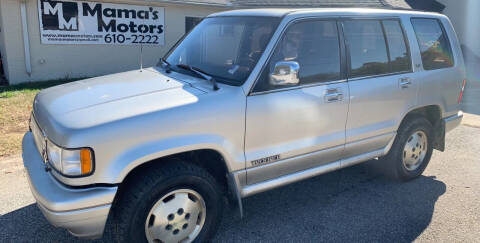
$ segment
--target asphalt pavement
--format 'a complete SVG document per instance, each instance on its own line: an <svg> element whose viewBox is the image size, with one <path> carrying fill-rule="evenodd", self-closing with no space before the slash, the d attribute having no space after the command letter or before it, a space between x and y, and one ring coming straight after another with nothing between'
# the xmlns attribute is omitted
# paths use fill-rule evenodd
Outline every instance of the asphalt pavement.
<svg viewBox="0 0 480 243"><path fill-rule="evenodd" d="M244 200L246 215L245 219L240 219L237 210L233 207L226 210L214 242L321 242L325 241L386 242L478 242L480 235L480 129L474 126L462 125L447 135L447 145L446 152L435 151L429 166L422 177L407 183L399 183L386 180L372 171L368 164L363 164L327 174L251 197ZM34 203L19 158L12 157L9 161L2 161L3 167L0 171L0 242L11 242L38 241L45 242L80 242L65 230L53 227L48 223Z"/></svg>

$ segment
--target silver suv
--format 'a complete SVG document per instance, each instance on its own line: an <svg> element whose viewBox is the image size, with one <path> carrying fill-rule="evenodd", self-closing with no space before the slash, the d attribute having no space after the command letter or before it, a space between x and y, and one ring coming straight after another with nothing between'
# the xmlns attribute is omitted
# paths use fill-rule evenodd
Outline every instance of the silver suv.
<svg viewBox="0 0 480 243"><path fill-rule="evenodd" d="M402 181L411 180L421 175L430 160L433 149L444 151L445 134L461 122L460 103L465 82L465 69L460 47L450 21L443 15L423 12L371 9L268 9L264 10L242 10L213 14L206 18L165 55L156 67L83 80L43 90L35 98L30 127L23 140L23 157L32 192L41 211L53 225L65 228L78 237L99 238L107 228L114 239L120 241L179 242L204 241L213 236L227 199L237 205L242 216L242 198L291 183L373 159L386 175Z"/></svg>

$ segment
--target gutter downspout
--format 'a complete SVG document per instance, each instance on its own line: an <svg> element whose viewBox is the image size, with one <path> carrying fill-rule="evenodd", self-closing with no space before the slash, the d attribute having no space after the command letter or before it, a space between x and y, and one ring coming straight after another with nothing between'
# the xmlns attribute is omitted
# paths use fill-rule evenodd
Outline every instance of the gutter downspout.
<svg viewBox="0 0 480 243"><path fill-rule="evenodd" d="M29 37L27 21L26 9L26 5L25 0L22 0L21 3L20 7L21 13L21 18L23 33L24 50L25 58L25 65L26 71L29 76L31 76L32 70L31 65L30 48Z"/></svg>

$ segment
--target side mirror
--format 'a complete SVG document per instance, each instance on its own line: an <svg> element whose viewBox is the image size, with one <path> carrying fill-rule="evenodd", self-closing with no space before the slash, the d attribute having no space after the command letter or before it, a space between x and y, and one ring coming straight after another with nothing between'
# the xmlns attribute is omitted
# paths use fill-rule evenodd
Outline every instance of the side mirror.
<svg viewBox="0 0 480 243"><path fill-rule="evenodd" d="M269 76L269 80L270 84L276 86L295 85L299 83L299 79L298 75L300 67L299 63L294 61L280 61L275 64L275 67L273 71Z"/></svg>

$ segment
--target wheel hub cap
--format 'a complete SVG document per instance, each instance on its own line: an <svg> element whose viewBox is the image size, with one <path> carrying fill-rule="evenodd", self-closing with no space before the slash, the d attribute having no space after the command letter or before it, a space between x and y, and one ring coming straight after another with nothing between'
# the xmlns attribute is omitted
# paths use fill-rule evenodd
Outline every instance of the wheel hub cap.
<svg viewBox="0 0 480 243"><path fill-rule="evenodd" d="M427 149L427 139L426 134L422 131L416 131L408 138L403 151L403 164L406 169L410 171L416 170L422 163L426 155Z"/></svg>
<svg viewBox="0 0 480 243"><path fill-rule="evenodd" d="M195 191L188 189L179 189L168 193L155 203L148 215L145 224L145 231L148 242L165 242L191 242L198 236L205 222L206 208L203 198Z"/></svg>

